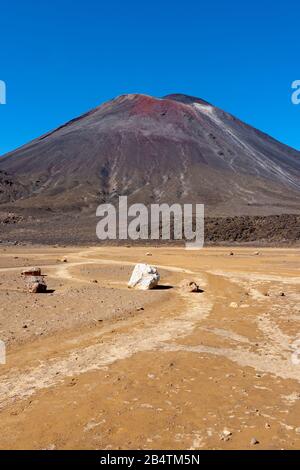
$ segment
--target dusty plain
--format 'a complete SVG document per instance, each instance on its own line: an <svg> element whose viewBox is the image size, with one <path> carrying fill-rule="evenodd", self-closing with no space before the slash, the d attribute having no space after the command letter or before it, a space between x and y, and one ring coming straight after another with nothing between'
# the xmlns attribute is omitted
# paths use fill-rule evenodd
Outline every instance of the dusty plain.
<svg viewBox="0 0 300 470"><path fill-rule="evenodd" d="M295 342L300 338L300 255L298 249L252 248L208 248L198 251L187 251L182 248L126 247L0 247L0 339L5 342L7 350L6 365L0 365L0 449L300 449L300 359L298 365ZM127 289L127 281L136 262L145 262L156 266L161 274L160 288L145 292ZM23 268L36 265L42 267L48 286L47 294L28 294L20 274ZM186 293L179 288L183 279L196 280L204 292Z"/></svg>

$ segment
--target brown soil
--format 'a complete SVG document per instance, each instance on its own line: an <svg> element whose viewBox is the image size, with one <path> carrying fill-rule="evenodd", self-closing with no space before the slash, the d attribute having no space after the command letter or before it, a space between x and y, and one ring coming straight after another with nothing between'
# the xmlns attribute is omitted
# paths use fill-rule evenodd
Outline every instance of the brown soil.
<svg viewBox="0 0 300 470"><path fill-rule="evenodd" d="M0 365L0 411L1 427L0 448L19 449L112 449L160 449L296 449L300 447L299 421L300 417L300 366L292 362L293 342L299 338L300 302L299 252L295 249L260 249L258 254L251 248L208 248L197 252L176 248L74 248L12 247L0 250L0 336L7 344L7 365ZM126 284L133 265L142 261L157 266L162 276L160 289L144 292L127 289ZM39 264L45 274L50 292L38 295L25 293L20 274L23 268ZM193 279L205 292L187 293L179 289L183 279ZM227 440L221 437L224 428L232 432ZM260 442L254 446L249 443L254 436ZM65 256L67 263L59 261Z"/></svg>

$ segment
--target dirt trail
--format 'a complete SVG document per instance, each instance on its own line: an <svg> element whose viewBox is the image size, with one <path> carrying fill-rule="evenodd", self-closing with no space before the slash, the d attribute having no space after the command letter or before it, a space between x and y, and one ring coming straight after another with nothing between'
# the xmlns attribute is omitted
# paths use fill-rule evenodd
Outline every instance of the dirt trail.
<svg viewBox="0 0 300 470"><path fill-rule="evenodd" d="M104 348L102 344L72 350L68 357L59 358L49 364L42 362L37 367L24 372L17 369L0 378L0 408L7 406L11 401L33 395L40 389L45 388L59 384L67 377L75 376L93 370L99 369L118 360L125 359L138 352L162 348L164 342L188 334L193 328L195 323L208 314L211 309L212 305L207 295L189 296L179 290L176 295L180 295L186 302L186 311L171 319L164 320L154 326L152 321L143 324L142 328L130 334L122 334L107 343ZM70 270L75 267L91 265L123 265L134 266L135 262L128 262L120 260L106 259L93 259L92 255L99 251L92 249L71 256L82 261L68 262L58 266L46 265L42 268L50 270L50 277L82 283L90 282L74 275ZM192 271L174 266L170 267L158 265L158 267L172 272L196 274ZM26 267L17 267L15 268L1 268L0 272L19 271ZM196 278L197 282L202 286L206 285L204 278ZM80 344L80 336L76 342Z"/></svg>
<svg viewBox="0 0 300 470"><path fill-rule="evenodd" d="M91 288L90 276L100 268L109 278L104 280L111 286L107 291L110 296L119 296L118 292L127 292L122 272L142 260L149 262L165 272L165 285L173 285L172 292L141 314L92 326L59 331L55 337L46 336L35 341L13 346L8 350L8 364L0 370L0 415L7 434L0 445L14 447L13 434L20 425L27 430L20 440L20 446L40 448L52 442L57 428L60 436L55 445L60 448L81 447L94 448L98 425L94 425L90 413L93 408L95 417L104 413L106 426L97 445L103 446L176 448L182 446L214 448L246 448L249 431L261 434L262 448L284 446L294 448L300 443L297 434L297 421L300 416L300 387L300 367L292 361L293 343L297 339L300 318L299 301L298 253L287 250L265 250L259 258L241 248L232 260L225 249L206 250L196 255L177 249L153 249L153 257L145 259L144 249L137 250L93 248L79 251L67 250L68 263L56 264L52 250L39 254L51 262L42 267L53 281ZM147 426L136 409L137 404L144 409L162 409L151 420L162 433L171 417L165 407L170 402L177 413L188 405L194 411L199 398L197 391L203 390L201 410L197 408L197 423L180 413L173 417L174 431L169 431L166 440ZM56 423L53 431L45 429L41 435L30 430L30 420L39 420L40 413L48 407L50 402L55 410L62 407L78 433L68 437L67 426ZM183 278L194 278L205 291L200 294L185 294L177 287ZM137 420L129 445L122 430L122 419L129 414L132 420ZM220 429L230 424L236 431L228 443L219 439ZM23 267L11 267L7 256L8 266L0 269L0 276L19 272ZM271 436L262 420L268 416L275 426ZM68 415L68 407L77 402L76 416ZM102 388L103 398L94 396L94 388ZM85 435L79 434L82 421L88 427ZM221 379L222 387L211 389L210 384L218 383ZM30 251L26 258L36 258L38 254ZM251 414L255 402L260 414ZM119 375L124 383L120 390L118 379ZM47 415L49 423L54 419L49 411ZM87 397L89 405L81 400L82 395ZM119 413L119 421L114 419L114 413ZM142 437L145 432L149 441L145 442ZM217 406L219 416L214 412ZM285 275L281 275L283 265Z"/></svg>
<svg viewBox="0 0 300 470"><path fill-rule="evenodd" d="M94 370L100 369L116 361L126 359L139 352L164 348L164 343L188 335L193 329L195 324L208 315L211 309L211 304L207 296L202 296L200 300L194 296L193 300L187 299L187 310L181 314L170 319L164 320L155 326L151 320L131 333L120 333L104 345L102 343L86 347L80 347L80 336L77 340L77 346L67 357L57 359L47 363L43 362L37 367L24 372L20 370L15 370L4 377L0 382L0 407L6 406L13 400L31 396L40 389L60 384L67 377L73 377Z"/></svg>

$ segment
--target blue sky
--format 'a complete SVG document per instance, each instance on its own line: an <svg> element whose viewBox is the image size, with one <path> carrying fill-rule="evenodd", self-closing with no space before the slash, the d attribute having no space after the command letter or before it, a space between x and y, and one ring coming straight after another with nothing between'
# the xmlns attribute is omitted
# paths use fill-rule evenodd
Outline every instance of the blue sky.
<svg viewBox="0 0 300 470"><path fill-rule="evenodd" d="M7 83L7 105L0 105L0 154L7 152L101 103L123 93L144 93L156 96L177 92L194 95L207 100L288 144L300 150L300 107L291 104L291 83L300 78L300 3L295 1L276 2L267 0L237 1L206 0L164 1L111 0L107 2L92 0L13 1L0 0L0 79Z"/></svg>

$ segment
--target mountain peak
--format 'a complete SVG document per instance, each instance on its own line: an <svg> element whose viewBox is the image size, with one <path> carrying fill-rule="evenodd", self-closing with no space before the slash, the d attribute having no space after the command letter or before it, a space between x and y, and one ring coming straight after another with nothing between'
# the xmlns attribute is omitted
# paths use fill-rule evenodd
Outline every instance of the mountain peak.
<svg viewBox="0 0 300 470"><path fill-rule="evenodd" d="M179 93L174 93L176 94L170 94L163 97L163 99L171 100L180 102L186 104L192 104L196 103L206 105L210 105L211 107L211 104L204 100L203 99L188 95Z"/></svg>
<svg viewBox="0 0 300 470"><path fill-rule="evenodd" d="M15 204L24 206L52 207L65 210L93 210L102 201L114 200L118 195L128 195L131 201L149 204L153 202L186 203L203 203L206 207L206 214L222 216L239 215L264 215L280 213L299 213L300 201L300 153L284 145L199 98L178 93L157 98L144 94L123 94L13 152L0 160L0 170L6 171L19 183L14 191L5 188L0 199L10 201L15 197Z"/></svg>

